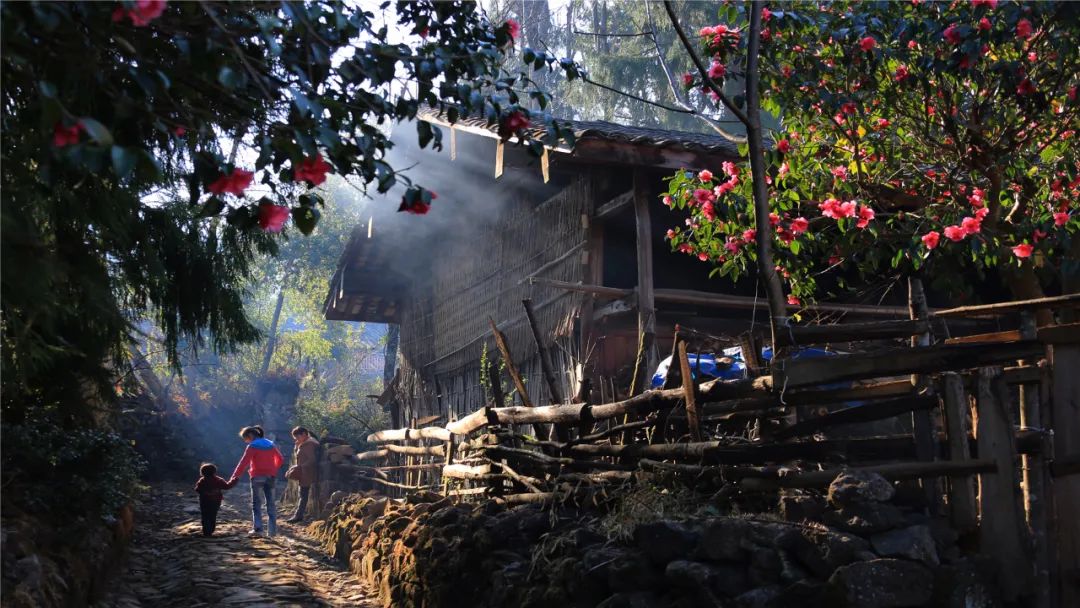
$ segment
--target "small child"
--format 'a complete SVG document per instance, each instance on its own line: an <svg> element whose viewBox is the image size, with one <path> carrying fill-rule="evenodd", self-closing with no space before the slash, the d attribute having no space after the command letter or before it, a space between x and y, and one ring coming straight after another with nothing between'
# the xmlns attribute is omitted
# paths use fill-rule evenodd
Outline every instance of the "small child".
<svg viewBox="0 0 1080 608"><path fill-rule="evenodd" d="M237 480L227 481L217 475L217 467L211 463L203 463L200 468L200 476L194 488L199 495L203 535L209 537L213 535L216 525L217 516L223 497L223 490L230 489L236 485Z"/></svg>

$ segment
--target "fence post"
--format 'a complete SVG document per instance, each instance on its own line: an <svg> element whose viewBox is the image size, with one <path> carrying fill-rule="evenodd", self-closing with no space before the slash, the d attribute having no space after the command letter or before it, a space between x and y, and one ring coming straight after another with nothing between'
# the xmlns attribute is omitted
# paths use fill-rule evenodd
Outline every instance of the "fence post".
<svg viewBox="0 0 1080 608"><path fill-rule="evenodd" d="M1046 507L1048 498L1046 485L1047 471L1045 454L1041 451L1034 453L1026 454L1022 457L1024 505L1033 542L1035 574L1034 587L1036 595L1033 608L1049 608L1051 604L1051 588L1049 568L1049 553L1047 543L1048 520ZM1042 431L1040 407L1040 384L1023 384L1019 385L1020 409L1020 427Z"/></svg>
<svg viewBox="0 0 1080 608"><path fill-rule="evenodd" d="M1057 552L1057 562L1058 606L1080 606L1080 517L1080 474L1073 472L1055 477L1053 487ZM1054 431L1054 457L1056 461L1065 461L1080 454L1080 373L1080 346L1056 344L1052 347L1053 376L1051 420Z"/></svg>
<svg viewBox="0 0 1080 608"><path fill-rule="evenodd" d="M701 424L696 401L695 384L688 358L686 345L685 341L678 341L677 349L683 388L689 430L693 441L698 442L702 440Z"/></svg>
<svg viewBox="0 0 1080 608"><path fill-rule="evenodd" d="M1019 495L1019 481L1016 469L1017 455L1015 445L1014 427L1008 390L1000 367L979 368L977 380L977 418L976 439L980 458L995 460L997 472L979 475L980 537L980 551L997 559L1002 575L999 579L1006 601L1012 601L1031 588L1032 568L1025 531L1026 527Z"/></svg>
<svg viewBox="0 0 1080 608"><path fill-rule="evenodd" d="M948 444L948 457L950 461L966 461L971 459L968 438L971 427L969 418L970 406L962 378L959 374L952 372L943 374L943 395ZM948 480L948 496L952 523L961 532L972 532L977 527L977 514L972 477L953 477Z"/></svg>

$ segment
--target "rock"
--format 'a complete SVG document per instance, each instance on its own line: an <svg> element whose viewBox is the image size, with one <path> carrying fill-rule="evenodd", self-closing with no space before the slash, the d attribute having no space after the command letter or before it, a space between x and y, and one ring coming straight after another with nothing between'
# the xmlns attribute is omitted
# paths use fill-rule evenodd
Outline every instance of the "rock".
<svg viewBox="0 0 1080 608"><path fill-rule="evenodd" d="M824 597L826 589L825 583L811 580L803 580L783 588L781 592L766 604L767 608L788 608L806 606L804 607L832 606L825 601Z"/></svg>
<svg viewBox="0 0 1080 608"><path fill-rule="evenodd" d="M786 521L792 522L815 521L821 521L825 508L824 502L821 498L810 496L781 496L779 500L779 511L782 518Z"/></svg>
<svg viewBox="0 0 1080 608"><path fill-rule="evenodd" d="M875 535L869 539L875 552L882 557L901 557L922 562L929 565L939 565L939 560L934 540L929 527L925 525L918 525L890 531Z"/></svg>
<svg viewBox="0 0 1080 608"><path fill-rule="evenodd" d="M768 547L754 546L749 549L749 581L755 586L763 586L779 582L782 566L780 558L776 550Z"/></svg>
<svg viewBox="0 0 1080 608"><path fill-rule="evenodd" d="M745 552L742 545L749 535L751 524L748 520L729 517L721 517L711 519L705 522L703 532L698 546L695 552L697 556L713 560L721 560L738 561L745 558Z"/></svg>
<svg viewBox="0 0 1080 608"><path fill-rule="evenodd" d="M660 604L660 600L656 594L649 592L636 592L634 593L618 593L597 604L596 608L654 608Z"/></svg>
<svg viewBox="0 0 1080 608"><path fill-rule="evenodd" d="M707 603L716 604L715 594L731 597L738 595L747 589L747 585L745 576L741 567L726 565L715 565L687 560L676 560L669 563L665 569L665 578L671 585L693 591L699 599Z"/></svg>
<svg viewBox="0 0 1080 608"><path fill-rule="evenodd" d="M879 474L862 472L845 472L839 474L831 483L828 490L828 503L835 508L840 508L859 503L876 502L884 502L889 500L894 496L896 491L893 485Z"/></svg>
<svg viewBox="0 0 1080 608"><path fill-rule="evenodd" d="M994 583L992 578L983 571L993 568L991 564L989 568L982 568L973 560L965 559L952 564L935 569L934 599L933 606L941 608L1000 608L1003 604L998 587Z"/></svg>
<svg viewBox="0 0 1080 608"><path fill-rule="evenodd" d="M684 558L691 554L698 541L698 536L685 526L675 522L661 520L653 522L641 524L634 529L633 536L634 541L637 546L653 564L662 566L675 559Z"/></svg>
<svg viewBox="0 0 1080 608"><path fill-rule="evenodd" d="M739 608L765 608L779 596L783 590L783 587L779 585L769 585L755 588L740 595L735 598L735 605Z"/></svg>
<svg viewBox="0 0 1080 608"><path fill-rule="evenodd" d="M629 551L616 556L607 566L609 588L613 591L628 591L649 590L655 588L659 581L659 577L649 564L645 556L637 552Z"/></svg>
<svg viewBox="0 0 1080 608"><path fill-rule="evenodd" d="M859 562L838 568L829 579L829 594L839 606L865 608L898 608L922 606L931 599L933 587L933 573L923 565L913 562L895 559L879 559L865 562Z"/></svg>
<svg viewBox="0 0 1080 608"><path fill-rule="evenodd" d="M826 578L837 568L855 561L859 555L870 550L870 544L860 537L819 526L793 527L777 538L776 545L788 552L814 575L822 579Z"/></svg>
<svg viewBox="0 0 1080 608"><path fill-rule="evenodd" d="M841 509L825 512L825 523L845 531L865 535L872 534L904 526L906 522L902 512L896 506L886 503L871 503L850 504Z"/></svg>

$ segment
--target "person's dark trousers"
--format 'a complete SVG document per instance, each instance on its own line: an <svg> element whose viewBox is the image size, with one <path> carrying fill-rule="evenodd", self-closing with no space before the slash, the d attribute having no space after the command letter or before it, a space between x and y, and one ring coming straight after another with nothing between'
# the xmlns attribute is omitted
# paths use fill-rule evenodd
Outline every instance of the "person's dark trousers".
<svg viewBox="0 0 1080 608"><path fill-rule="evenodd" d="M290 519L290 521L295 522L301 521L304 517L311 487L299 487L299 501L295 513Z"/></svg>
<svg viewBox="0 0 1080 608"><path fill-rule="evenodd" d="M212 536L216 527L216 521L221 502L216 499L206 498L200 497L200 506L203 534L205 536Z"/></svg>

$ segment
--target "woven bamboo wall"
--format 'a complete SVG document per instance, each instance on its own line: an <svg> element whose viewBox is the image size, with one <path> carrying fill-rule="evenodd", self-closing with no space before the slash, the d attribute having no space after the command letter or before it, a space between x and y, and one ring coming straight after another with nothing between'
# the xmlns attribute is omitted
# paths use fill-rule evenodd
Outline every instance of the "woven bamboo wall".
<svg viewBox="0 0 1080 608"><path fill-rule="evenodd" d="M416 374L411 383L422 381L423 389L399 396L408 400L408 416L445 415L459 418L484 404L478 364L486 342L490 358L498 360L487 319L493 319L506 336L513 355L527 381L529 394L534 403L549 403L532 335L525 318L522 299L532 299L540 332L550 344L557 337L560 346L552 349L552 359L565 397L572 396L576 381L572 370L579 357L572 331L583 300L583 295L521 281L529 275L585 241L586 232L581 216L591 214L596 191L591 180L583 175L554 197L537 205L521 200L506 203L504 215L493 223L497 228L449 239L431 261L430 291L416 293L403 311L401 334L401 368ZM543 270L539 276L569 282L583 281L584 273L581 254L574 254Z"/></svg>

